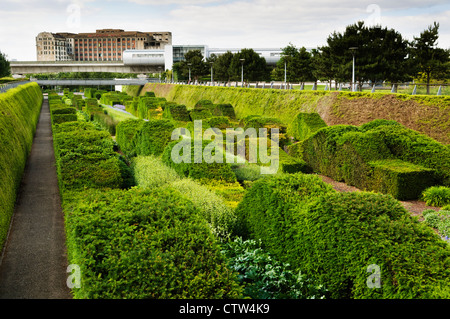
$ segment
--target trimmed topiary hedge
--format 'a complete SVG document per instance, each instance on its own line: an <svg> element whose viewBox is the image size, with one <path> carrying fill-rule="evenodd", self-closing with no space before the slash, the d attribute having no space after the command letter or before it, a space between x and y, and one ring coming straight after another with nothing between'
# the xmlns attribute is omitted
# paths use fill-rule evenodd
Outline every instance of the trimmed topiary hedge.
<svg viewBox="0 0 450 319"><path fill-rule="evenodd" d="M20 185L27 160L31 147L42 104L43 98L42 92L38 84L33 82L33 83L24 84L0 94L0 165L1 169L0 180L0 250L2 249L9 227L12 214L13 214L18 189Z"/></svg>
<svg viewBox="0 0 450 319"><path fill-rule="evenodd" d="M364 190L372 190L385 192L403 200L416 199L424 189L435 184L448 183L450 179L450 150L443 145L421 134L389 121L377 121L361 127L342 125L327 127L321 129L299 144L290 148L291 154L297 149L302 152L302 158L311 166L314 171L328 176L338 181L343 181ZM386 180L390 176L396 180Z"/></svg>
<svg viewBox="0 0 450 319"><path fill-rule="evenodd" d="M167 120L151 120L143 123L139 130L137 132L135 137L136 139L136 154L141 155L161 155L163 152L166 145L171 141L171 137L172 133L175 128L171 121Z"/></svg>
<svg viewBox="0 0 450 319"><path fill-rule="evenodd" d="M141 128L145 121L141 120L130 119L123 121L119 122L116 127L116 140L122 152L127 156L131 157L136 155L136 142L137 144L136 135Z"/></svg>
<svg viewBox="0 0 450 319"><path fill-rule="evenodd" d="M338 193L314 175L290 174L289 175L273 176L254 182L237 208L238 224L236 234L256 239L261 239L265 249L281 261L289 263L293 268L322 283L329 292L328 298L448 298L450 294L449 286L450 270L450 247L429 228L411 216L398 201L387 195L363 192L345 193ZM381 280L380 288L373 288L373 267L379 267Z"/></svg>
<svg viewBox="0 0 450 319"><path fill-rule="evenodd" d="M174 104L176 105L166 105L166 106L163 113L163 118L172 119L178 121L182 121L187 122L191 121L189 113L185 105L178 105Z"/></svg>
<svg viewBox="0 0 450 319"><path fill-rule="evenodd" d="M103 299L170 299L174 298L205 299L242 298L242 288L238 285L236 275L229 269L214 236L194 205L179 192L169 188L163 188L155 190L143 190L135 188L130 190L111 190L107 192L96 190L86 191L72 197L70 201L66 201L64 207L66 221L69 263L80 265L81 282L79 289L73 289L74 298Z"/></svg>
<svg viewBox="0 0 450 319"><path fill-rule="evenodd" d="M305 140L307 138L321 128L325 127L327 126L318 113L307 113L301 112L296 116L291 125L291 134L296 140L301 141Z"/></svg>

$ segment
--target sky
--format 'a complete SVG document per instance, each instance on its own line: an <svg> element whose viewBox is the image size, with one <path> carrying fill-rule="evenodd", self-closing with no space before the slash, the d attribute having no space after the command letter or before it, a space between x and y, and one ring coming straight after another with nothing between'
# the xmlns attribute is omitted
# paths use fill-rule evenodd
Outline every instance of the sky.
<svg viewBox="0 0 450 319"><path fill-rule="evenodd" d="M172 32L172 44L177 45L206 45L212 48L283 48L291 43L297 47L315 48L326 44L327 37L335 31L343 32L347 26L363 20L368 26L377 24L400 32L405 39L412 40L436 21L440 24L438 46L446 49L450 47L450 0L411 0L407 1L379 0L362 1L346 0L333 1L329 0L144 0L0 0L0 51L7 55L8 60L29 61L36 61L35 38L39 32L93 32L97 29L115 28L130 31L142 31L147 32L168 31Z"/></svg>

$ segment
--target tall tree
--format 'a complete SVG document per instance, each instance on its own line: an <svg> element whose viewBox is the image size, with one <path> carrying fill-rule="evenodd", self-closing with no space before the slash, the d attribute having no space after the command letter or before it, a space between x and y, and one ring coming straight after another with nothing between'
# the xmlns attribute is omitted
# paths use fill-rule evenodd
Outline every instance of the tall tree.
<svg viewBox="0 0 450 319"><path fill-rule="evenodd" d="M449 51L437 47L437 42L439 35L439 23L436 22L421 33L419 37L414 37L412 45L412 57L415 68L415 74L421 74L425 77L427 86L427 94L430 94L430 83L432 78L437 79L444 79L448 78L450 60Z"/></svg>
<svg viewBox="0 0 450 319"><path fill-rule="evenodd" d="M242 49L241 51L233 55L230 65L230 74L234 80L241 80L241 75L242 65L244 69L244 81L255 81L270 80L270 72L267 65L266 60L258 54L252 49ZM241 59L244 59L243 64Z"/></svg>
<svg viewBox="0 0 450 319"><path fill-rule="evenodd" d="M190 50L185 55L185 60L179 63L179 71L183 77L189 79L189 70L191 74L191 80L197 80L201 77L207 74L209 69L200 50Z"/></svg>
<svg viewBox="0 0 450 319"><path fill-rule="evenodd" d="M232 76L231 70L230 68L231 62L233 58L233 54L231 51L227 51L227 52L218 56L214 59L214 63L213 67L214 71L214 78L220 81L224 81L228 82L231 80ZM213 54L211 57L212 58Z"/></svg>
<svg viewBox="0 0 450 319"><path fill-rule="evenodd" d="M8 60L6 55L0 51L0 77L4 77L9 76L11 72L10 68L10 64Z"/></svg>
<svg viewBox="0 0 450 319"><path fill-rule="evenodd" d="M329 49L329 57L332 64L331 69L337 81L349 81L352 77L353 54L355 54L356 66L356 81L361 84L368 81L375 83L375 82L388 81L393 82L406 80L410 78L409 64L407 59L408 55L408 41L402 38L401 34L392 29L383 28L379 26L368 27L361 21L347 27L343 34L335 32L327 38L327 42ZM353 51L349 48L357 48Z"/></svg>
<svg viewBox="0 0 450 319"><path fill-rule="evenodd" d="M312 57L310 53L303 47L298 49L290 43L287 47L283 48L282 53L282 57L278 62L276 68L272 72L272 74L276 80L284 80L286 72L286 80L289 82L302 82L309 81L313 79L313 74Z"/></svg>

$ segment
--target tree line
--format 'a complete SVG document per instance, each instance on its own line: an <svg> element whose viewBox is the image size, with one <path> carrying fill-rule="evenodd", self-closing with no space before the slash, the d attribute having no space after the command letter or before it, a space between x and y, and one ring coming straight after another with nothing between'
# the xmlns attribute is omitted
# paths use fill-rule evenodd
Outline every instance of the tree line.
<svg viewBox="0 0 450 319"><path fill-rule="evenodd" d="M305 47L297 48L291 43L283 49L281 58L275 67L268 66L264 58L260 56L252 49L244 49L237 53L228 52L218 56L213 54L205 60L200 50L190 51L185 56L185 60L174 64L173 70L180 80L189 80L189 73L192 81L203 79L207 80L212 71L214 81L240 81L244 67L244 81L268 81L273 80L302 83L306 82L327 81L337 83L349 83L352 79L353 56L355 60L355 82L376 84L386 82L391 83L406 82L414 79L426 83L428 88L433 80L445 82L450 79L450 49L444 49L437 47L439 34L439 24L435 22L411 41L406 40L398 31L379 26L367 26L361 21L347 27L343 33L333 32L327 39L327 45L308 51Z"/></svg>

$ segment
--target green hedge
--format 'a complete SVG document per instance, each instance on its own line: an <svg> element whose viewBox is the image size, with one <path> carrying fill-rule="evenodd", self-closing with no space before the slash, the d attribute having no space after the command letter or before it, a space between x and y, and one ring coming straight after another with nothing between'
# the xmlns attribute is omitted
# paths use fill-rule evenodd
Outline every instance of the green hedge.
<svg viewBox="0 0 450 319"><path fill-rule="evenodd" d="M376 298L417 299L450 298L450 246L442 240L429 228L410 215L399 202L386 195L361 192L363 193L349 193L329 194L320 198L307 212L305 226L308 232L303 232L306 244L308 272L319 279L330 290L332 298ZM380 288L368 288L367 281L373 270L368 271L369 265L377 265L380 269Z"/></svg>
<svg viewBox="0 0 450 319"><path fill-rule="evenodd" d="M195 152L194 139L185 139L184 142L178 141L172 141L166 146L162 155L162 159L165 164L173 168L180 176L192 178L198 180L218 180L232 183L236 182L236 177L231 168L231 165L227 163L224 155L222 163L218 163L214 161L212 163L208 163L203 157L199 160L195 158ZM179 149L179 153L174 151L176 155L179 155L181 160L184 156L187 162L176 163L172 157L172 151L178 143L186 143L176 146L178 147L184 145L190 146L190 154L184 154L184 149ZM211 143L212 141L202 140L202 155L204 152L205 147Z"/></svg>
<svg viewBox="0 0 450 319"><path fill-rule="evenodd" d="M136 154L141 155L161 155L163 152L166 145L171 141L171 137L172 133L175 128L171 121L167 120L151 120L149 121L145 121L137 132L136 135Z"/></svg>
<svg viewBox="0 0 450 319"><path fill-rule="evenodd" d="M215 104L214 106L213 115L216 116L225 116L232 120L236 120L236 115L234 109L232 105L228 103L223 103L219 104Z"/></svg>
<svg viewBox="0 0 450 319"><path fill-rule="evenodd" d="M296 140L301 141L305 140L308 137L314 133L319 129L327 126L323 120L318 113L306 113L302 112L297 115L293 121L291 126L292 134L291 134Z"/></svg>
<svg viewBox="0 0 450 319"><path fill-rule="evenodd" d="M288 175L272 176L256 181L246 194L237 209L238 223L236 234L256 239L261 239L265 249L281 261L289 263L295 269L320 282L329 291L328 298L446 298L450 296L449 284L450 247L429 228L411 216L398 201L387 195L363 192L345 193L338 193L316 175L290 174ZM367 284L369 277L372 273L367 270L370 265L378 265L381 270L381 288L370 288Z"/></svg>
<svg viewBox="0 0 450 319"><path fill-rule="evenodd" d="M119 122L116 127L116 140L122 152L127 156L131 157L136 155L137 139L137 133L139 132L145 121L138 119L130 119L123 121Z"/></svg>
<svg viewBox="0 0 450 319"><path fill-rule="evenodd" d="M187 122L191 120L190 117L189 113L185 105L178 105L174 104L176 105L166 105L166 106L163 113L163 118L172 119L178 121L182 121Z"/></svg>
<svg viewBox="0 0 450 319"><path fill-rule="evenodd" d="M43 96L40 87L35 83L28 83L0 94L0 165L1 169L0 182L0 251L3 246L7 234L17 195L20 184L32 143L43 100Z"/></svg>
<svg viewBox="0 0 450 319"><path fill-rule="evenodd" d="M207 299L242 298L242 290L238 285L236 275L228 268L215 238L195 206L180 193L170 188L164 188L153 191L134 188L130 190L111 190L107 192L92 190L80 193L64 204L67 234L69 263L80 265L81 281L80 288L73 289L75 298L102 299L187 299Z"/></svg>
<svg viewBox="0 0 450 319"><path fill-rule="evenodd" d="M119 188L128 186L124 181L123 176L127 173L125 168L114 151L114 142L107 131L91 129L83 124L78 126L70 123L62 123L56 130L53 137L59 185L62 193L72 190L80 190L88 188Z"/></svg>
<svg viewBox="0 0 450 319"><path fill-rule="evenodd" d="M345 125L339 125L322 128L301 143L290 148L291 154L301 150L303 159L315 171L330 177L338 181L343 181L364 190L373 190L386 192L401 200L416 199L424 189L434 184L446 183L450 182L450 150L443 145L417 132L408 129L397 123L377 121L361 127ZM397 170L399 161L408 162L402 164L403 169ZM398 181L388 181L384 179L390 175ZM382 166L376 165L376 161L384 161ZM392 168L387 168L389 163L393 164ZM410 176L405 179L406 175Z"/></svg>

